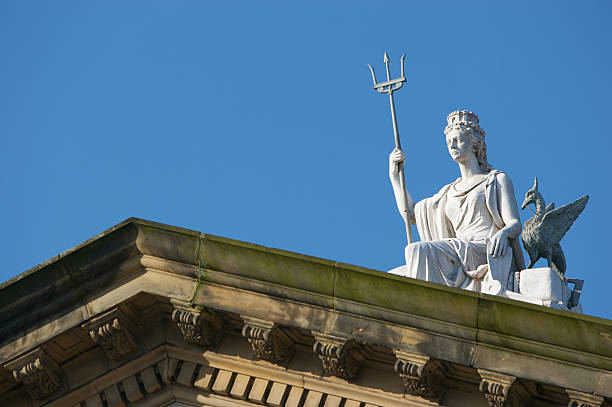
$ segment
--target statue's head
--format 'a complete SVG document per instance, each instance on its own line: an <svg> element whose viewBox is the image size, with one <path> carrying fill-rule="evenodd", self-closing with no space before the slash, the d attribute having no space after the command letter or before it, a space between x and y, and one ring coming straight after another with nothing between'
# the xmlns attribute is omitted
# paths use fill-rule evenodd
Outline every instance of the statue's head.
<svg viewBox="0 0 612 407"><path fill-rule="evenodd" d="M485 131L480 127L478 116L473 112L465 110L459 110L450 113L447 117L447 125L444 130L445 135L448 137L450 133L456 132L468 137L471 142L473 152L479 164L480 168L484 171L488 171L492 169L491 165L487 162L487 156L485 138Z"/></svg>

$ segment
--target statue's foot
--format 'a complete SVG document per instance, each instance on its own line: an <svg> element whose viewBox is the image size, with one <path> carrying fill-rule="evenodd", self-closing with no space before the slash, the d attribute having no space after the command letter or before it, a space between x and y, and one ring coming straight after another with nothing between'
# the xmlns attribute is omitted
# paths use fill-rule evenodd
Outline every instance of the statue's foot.
<svg viewBox="0 0 612 407"><path fill-rule="evenodd" d="M485 281L483 284L483 288L481 292L486 293L492 295L498 295L500 294L502 290L502 286L500 282L496 280L488 280L490 281Z"/></svg>
<svg viewBox="0 0 612 407"><path fill-rule="evenodd" d="M489 270L488 264L485 264L478 266L476 270L468 270L464 272L470 277L476 280L481 280L486 274Z"/></svg>

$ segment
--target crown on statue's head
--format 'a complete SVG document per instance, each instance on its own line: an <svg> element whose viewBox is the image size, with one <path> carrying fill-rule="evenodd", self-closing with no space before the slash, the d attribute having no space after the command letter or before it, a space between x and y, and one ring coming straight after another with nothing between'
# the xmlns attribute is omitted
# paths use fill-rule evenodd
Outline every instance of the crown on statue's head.
<svg viewBox="0 0 612 407"><path fill-rule="evenodd" d="M461 126L467 126L479 132L484 136L484 130L480 127L479 123L479 119L477 115L473 112L466 110L458 110L450 113L447 117L447 125L445 129L445 133L456 127Z"/></svg>
<svg viewBox="0 0 612 407"><path fill-rule="evenodd" d="M447 117L447 121L448 125L454 124L465 123L465 124L472 123L478 125L479 123L479 119L477 115L473 112L466 110L458 110L450 113Z"/></svg>

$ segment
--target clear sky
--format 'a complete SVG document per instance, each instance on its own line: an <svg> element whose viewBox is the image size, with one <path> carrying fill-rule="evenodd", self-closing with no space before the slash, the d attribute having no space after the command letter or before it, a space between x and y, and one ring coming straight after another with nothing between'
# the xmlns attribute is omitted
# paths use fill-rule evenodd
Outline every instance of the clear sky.
<svg viewBox="0 0 612 407"><path fill-rule="evenodd" d="M388 179L388 155L394 144L387 98L373 91L368 62L384 77L383 51L390 52L392 75L399 76L399 58L405 51L407 83L396 96L399 129L407 157L406 172L407 186L415 200L430 196L460 175L445 148L443 130L447 113L460 108L476 111L487 134L489 161L512 177L519 206L537 174L544 198L561 206L585 194L592 196L585 210L562 241L568 264L567 276L586 280L582 300L586 313L612 319L610 249L611 126L612 6L611 1L415 2L121 1L87 2L7 0L0 3L0 133L3 143L0 165L3 221L0 280L4 281L132 216L386 271L403 263L404 230ZM532 212L522 211L523 222Z"/></svg>

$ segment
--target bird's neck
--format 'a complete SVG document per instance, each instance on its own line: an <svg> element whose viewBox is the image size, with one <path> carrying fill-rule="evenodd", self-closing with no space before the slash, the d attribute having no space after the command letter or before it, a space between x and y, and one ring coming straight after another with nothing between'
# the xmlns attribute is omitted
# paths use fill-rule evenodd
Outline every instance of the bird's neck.
<svg viewBox="0 0 612 407"><path fill-rule="evenodd" d="M536 205L536 216L540 218L544 216L545 212L545 202L541 194L538 193L536 196L535 207Z"/></svg>

